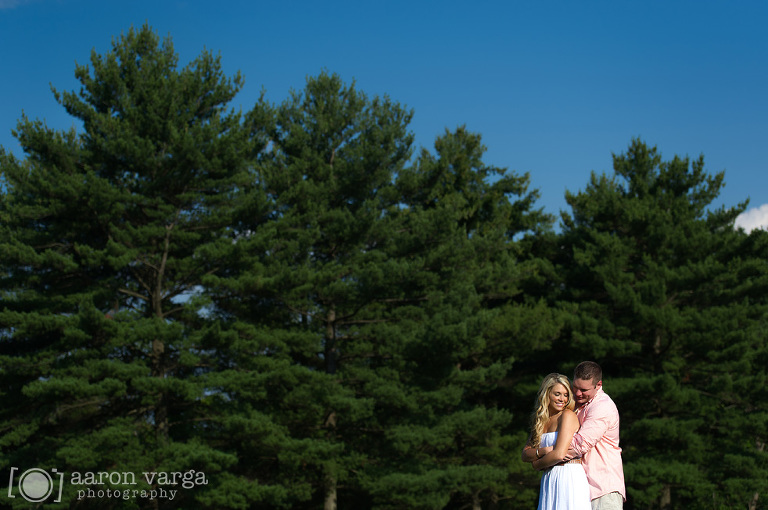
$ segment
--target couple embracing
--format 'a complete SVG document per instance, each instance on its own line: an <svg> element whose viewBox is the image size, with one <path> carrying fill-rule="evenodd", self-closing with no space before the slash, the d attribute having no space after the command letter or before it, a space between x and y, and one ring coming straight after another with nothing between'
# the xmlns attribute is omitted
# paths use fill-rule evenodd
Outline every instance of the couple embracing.
<svg viewBox="0 0 768 510"><path fill-rule="evenodd" d="M586 361L575 367L573 385L565 375L554 373L545 377L540 387L532 420L531 435L522 453L522 460L531 463L536 470L546 470L541 480L538 510L608 510L621 509L626 496L619 438L619 414L614 402L602 389L602 370L597 363Z"/></svg>

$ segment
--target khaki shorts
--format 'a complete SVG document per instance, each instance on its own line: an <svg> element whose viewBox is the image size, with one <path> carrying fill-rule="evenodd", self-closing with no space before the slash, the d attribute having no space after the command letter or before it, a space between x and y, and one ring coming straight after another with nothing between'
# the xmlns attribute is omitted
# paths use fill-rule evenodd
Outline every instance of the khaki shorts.
<svg viewBox="0 0 768 510"><path fill-rule="evenodd" d="M613 492L592 500L591 504L592 510L623 510L623 498L619 492Z"/></svg>

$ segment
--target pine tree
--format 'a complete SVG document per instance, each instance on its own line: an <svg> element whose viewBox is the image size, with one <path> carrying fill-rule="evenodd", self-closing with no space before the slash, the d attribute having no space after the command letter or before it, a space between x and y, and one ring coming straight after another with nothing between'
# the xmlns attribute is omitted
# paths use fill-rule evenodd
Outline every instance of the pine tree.
<svg viewBox="0 0 768 510"><path fill-rule="evenodd" d="M299 484L302 491L289 491L294 509L302 504L334 510L338 500L359 508L359 475L372 452L373 402L365 386L386 381L370 381L369 369L388 357L396 339L383 338L374 332L385 321L386 300L395 297L398 266L387 258L384 248L395 234L386 215L397 205L391 182L410 156L411 135L406 129L412 113L387 98L370 98L335 75L324 73L308 79L305 88L277 106L261 101L250 114L252 119L267 119L253 133L269 140L269 151L259 159L258 184L271 201L264 213L241 217L238 225L241 235L233 248L233 268L227 278L209 278L209 292L214 298L216 312L229 329L239 331L238 343L262 341L255 358L240 367L270 367L271 379L257 394L232 389L233 398L249 409L259 409L282 428L283 434L275 444L258 446L263 461L253 462L252 473L262 484Z"/></svg>
<svg viewBox="0 0 768 510"><path fill-rule="evenodd" d="M764 449L768 435L768 400L764 398L763 390L768 380L768 338L766 332L768 285L768 232L757 230L748 235L741 234L718 254L730 270L727 276L711 283L714 298L706 327L711 328L713 336L718 335L721 339L720 345L704 342L697 346L696 354L705 361L705 368L691 374L689 381L701 390L704 411L709 427L704 438L706 457L705 464L708 478L717 488L711 495L712 507L721 508L746 507L751 510L763 507L768 491L768 481L763 475L768 469L768 455Z"/></svg>
<svg viewBox="0 0 768 510"><path fill-rule="evenodd" d="M206 280L216 313L228 331L239 333L229 344L249 347L236 359L239 367L263 373L261 391L227 390L244 409L257 410L282 430L271 443L243 442L253 460L250 473L262 485L294 484L302 490L285 489L294 508L349 506L434 508L510 498L508 452L524 440L509 437L510 413L500 404L499 382L507 376L513 355L502 314L515 299L521 302L519 283L528 273L514 262L521 249L512 239L545 227L547 218L531 208L537 194L527 191L527 176L517 177L483 163L480 137L461 129L437 139L435 156L424 150L413 167L407 164L412 138L406 129L411 114L388 99L371 98L324 72L278 107L260 102L250 114L271 147L259 160L258 182L270 200L267 209L239 219L240 238L233 244L229 275ZM484 332L491 321L498 322L493 336Z"/></svg>
<svg viewBox="0 0 768 510"><path fill-rule="evenodd" d="M3 302L0 317L3 338L0 367L5 401L2 417L3 466L36 466L70 473L89 471L151 472L195 470L206 474L209 484L182 492L174 502L98 500L98 507L178 507L182 500L212 501L222 489L220 473L237 462L237 456L207 438L220 418L208 412L225 396L211 385L223 350L207 346L209 331L205 319L206 302L198 293L203 277L221 270L215 247L233 243L231 228L242 193L252 180L248 169L256 151L239 114L224 109L242 85L241 77L225 78L219 58L205 52L181 69L170 38L162 43L148 25L120 36L106 55L91 54L90 66L77 66L75 73L83 88L77 93L53 91L61 105L82 124L82 131L56 132L42 122L22 118L15 133L27 155L22 161L4 152L0 164L7 187L1 210L3 234L0 249ZM240 507L234 494L217 500L210 507ZM66 485L65 500L74 501L76 487Z"/></svg>
<svg viewBox="0 0 768 510"><path fill-rule="evenodd" d="M656 150L635 139L625 154L614 156L615 176L593 176L585 191L565 196L573 212L564 216L563 246L564 300L574 312L569 321L570 334L558 348L573 363L585 358L601 362L605 371L604 388L616 401L622 417L622 436L629 507L670 508L711 508L712 499L740 505L746 504L715 475L723 447L741 453L732 434L745 435L747 423L736 424L736 416L727 409L733 390L722 384L731 365L748 369L741 381L764 378L764 372L745 362L740 352L755 349L765 315L764 301L755 301L752 285L739 283L741 274L755 274L755 262L738 254L744 236L733 230L734 218L746 206L707 211L723 185L724 174L707 175L702 159L675 158L664 162ZM733 427L726 441L717 430L723 427ZM748 484L756 491L763 485L753 479ZM759 405L753 413L756 420L760 417Z"/></svg>
<svg viewBox="0 0 768 510"><path fill-rule="evenodd" d="M407 293L417 305L401 309L408 312L407 349L402 353L405 366L401 376L415 405L405 406L390 402L387 414L395 419L383 422L393 455L385 469L370 485L382 508L476 508L500 504L512 509L520 500L518 488L512 482L521 464L510 461L510 452L518 452L525 439L510 433L511 416L503 383L509 380L516 353L508 335L515 335L514 327L532 318L537 309L520 296L522 286L534 268L516 238L547 229L547 217L532 207L538 194L528 190L528 177L484 164L481 138L462 127L436 139L434 155L424 149L413 167L406 168L397 178L404 206L397 216L402 225L393 257L409 261Z"/></svg>

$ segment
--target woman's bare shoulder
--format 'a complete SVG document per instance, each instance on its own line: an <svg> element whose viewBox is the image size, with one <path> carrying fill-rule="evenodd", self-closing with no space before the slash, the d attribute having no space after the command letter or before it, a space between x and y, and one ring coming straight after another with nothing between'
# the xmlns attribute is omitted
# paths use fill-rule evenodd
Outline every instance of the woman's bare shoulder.
<svg viewBox="0 0 768 510"><path fill-rule="evenodd" d="M578 418L576 414L573 410L568 409L564 409L560 417L559 421L562 423L578 423Z"/></svg>

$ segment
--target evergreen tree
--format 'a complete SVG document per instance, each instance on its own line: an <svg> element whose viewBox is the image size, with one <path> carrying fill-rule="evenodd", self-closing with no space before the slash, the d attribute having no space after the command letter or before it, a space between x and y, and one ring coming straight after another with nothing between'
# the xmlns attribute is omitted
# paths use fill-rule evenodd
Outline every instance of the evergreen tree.
<svg viewBox="0 0 768 510"><path fill-rule="evenodd" d="M622 419L622 435L629 508L707 508L748 504L718 476L724 448L760 466L758 454L733 443L737 436L754 436L749 430L762 415L765 407L757 405L746 423L729 410L733 390L726 383L731 365L750 369L737 379L747 392L749 383L764 377L764 372L743 358L744 351L758 353L766 301L755 298L757 281L740 283L740 275L758 274L754 260L740 255L744 235L733 231L734 218L745 207L707 211L723 184L723 172L710 177L704 170L703 157L692 162L679 156L664 162L656 150L635 139L625 154L614 156L614 177L594 175L584 192L566 195L573 214L564 216L562 268L565 276L562 297L573 314L569 322L570 333L557 348L574 364L581 359L593 359L601 363L605 371L604 389L616 400ZM746 484L754 491L764 487L755 473ZM725 440L721 429L729 429Z"/></svg>
<svg viewBox="0 0 768 510"><path fill-rule="evenodd" d="M338 499L359 508L359 479L371 454L374 402L367 387L389 384L386 377L369 375L369 371L391 355L398 340L375 332L385 320L386 299L396 297L397 261L387 260L384 248L396 234L386 215L397 206L391 183L410 156L411 135L406 128L412 114L387 98L369 98L352 85L345 85L338 76L325 73L307 80L306 88L276 107L261 101L250 114L255 123L254 136L269 139L269 151L259 161L258 184L271 201L268 212L243 216L237 225L241 235L232 248L232 269L227 277L207 279L221 321L240 333L239 342L262 341L256 359L240 359L241 367L271 367L270 381L254 394L232 389L233 398L248 409L260 409L279 425L283 434L273 445L256 445L264 461L253 462L253 475L262 483L298 483L302 491L286 491L294 508L306 501L307 508L335 509Z"/></svg>
<svg viewBox="0 0 768 510"><path fill-rule="evenodd" d="M532 318L540 310L521 297L521 286L533 268L516 238L546 229L548 217L532 208L537 192L527 190L528 175L518 176L482 162L485 149L479 136L461 128L437 138L434 155L423 149L414 166L406 169L397 177L403 205L397 217L402 226L394 256L409 262L407 293L419 306L408 308L408 347L404 354L407 389L416 405L393 407L386 415L398 418L385 426L395 458L389 460L392 467L372 484L372 490L383 508L478 508L493 505L514 508L520 501L518 488L511 482L520 474L517 453L525 438L511 434L507 392L501 387L509 380L516 353L509 337L522 333L514 329Z"/></svg>
<svg viewBox="0 0 768 510"><path fill-rule="evenodd" d="M483 164L481 139L462 128L437 139L435 156L423 150L414 166L406 166L412 139L406 128L411 114L385 98L370 99L335 76L324 73L308 80L306 88L277 107L260 102L250 114L257 127L275 123L256 134L270 139L270 150L260 158L258 182L271 201L269 209L240 219L238 241L233 244L229 276L207 278L217 315L228 330L240 332L233 345L251 345L255 357L238 356L239 366L271 374L260 392L228 389L240 406L267 414L282 430L272 443L250 443L253 475L262 484L296 483L302 491L290 491L293 508L351 506L358 508L435 508L511 498L509 449L517 450L524 439L508 437L510 414L500 404L499 382L507 376L513 354L505 336L509 325L501 319L503 306L520 299L518 282L528 273L514 264L519 247L512 238L544 228L547 218L530 208L537 194L526 192L527 180ZM498 321L494 337L485 333L489 321Z"/></svg>
<svg viewBox="0 0 768 510"><path fill-rule="evenodd" d="M0 380L5 405L0 414L0 464L4 469L36 467L69 474L99 472L138 474L136 482L88 480L63 487L63 501L79 508L357 508L400 509L518 508L535 504L539 475L517 459L528 433L528 418L540 377L554 370L569 373L578 361L595 358L605 368L605 387L619 405L630 508L759 508L766 495L766 406L768 234L733 230L734 219L746 206L708 210L723 185L724 174L707 175L702 158L663 160L656 150L635 139L626 153L614 157L615 176L594 176L583 192L565 195L573 214L564 214L562 235L551 231L551 218L534 208L538 193L528 190L528 177L484 164L482 138L462 127L436 138L433 152L424 149L411 161L410 111L386 97L370 98L335 75L322 73L277 106L261 99L244 118L226 107L242 85L241 76L225 77L219 59L206 52L181 69L172 45L145 26L114 40L111 51L75 68L81 91L53 94L83 128L60 132L23 116L15 133L27 155L22 161L0 149ZM136 497L79 500L78 489L171 489L142 472L203 472L205 484L179 488L174 501ZM16 485L11 507L29 507Z"/></svg>
<svg viewBox="0 0 768 510"><path fill-rule="evenodd" d="M715 297L707 326L713 328L713 334L720 335L721 345L703 343L695 352L707 360L706 369L691 374L689 381L700 388L709 428L703 440L707 454L705 463L708 478L717 488L711 495L711 507L718 508L744 507L753 510L764 507L768 492L768 480L763 475L768 469L768 453L765 448L768 431L768 403L763 390L768 380L768 338L766 324L768 317L768 233L764 230L756 230L747 236L742 234L719 255L728 265L730 273L712 284Z"/></svg>
<svg viewBox="0 0 768 510"><path fill-rule="evenodd" d="M23 161L3 152L0 163L7 188L2 204L2 238L0 248L2 288L0 373L5 401L1 416L2 466L31 466L64 472L204 472L209 484L181 491L174 501L121 499L89 501L98 508L177 507L197 498L197 507L242 507L237 499L243 488L223 487L219 475L238 461L236 453L222 448L208 437L220 418L211 412L223 394L210 384L223 351L206 346L205 301L197 292L204 276L221 270L215 247L232 244L232 225L241 192L251 183L249 165L256 151L238 114L224 110L243 83L240 76L224 77L219 58L205 52L181 69L170 38L161 44L156 34L146 26L120 36L106 55L91 54L90 66L77 66L75 73L83 88L78 92L54 93L62 106L82 124L82 133L53 131L42 122L22 118L15 133L27 155ZM159 481L143 482L139 475L137 485L121 489L156 487ZM66 485L64 499L73 502L78 487Z"/></svg>

